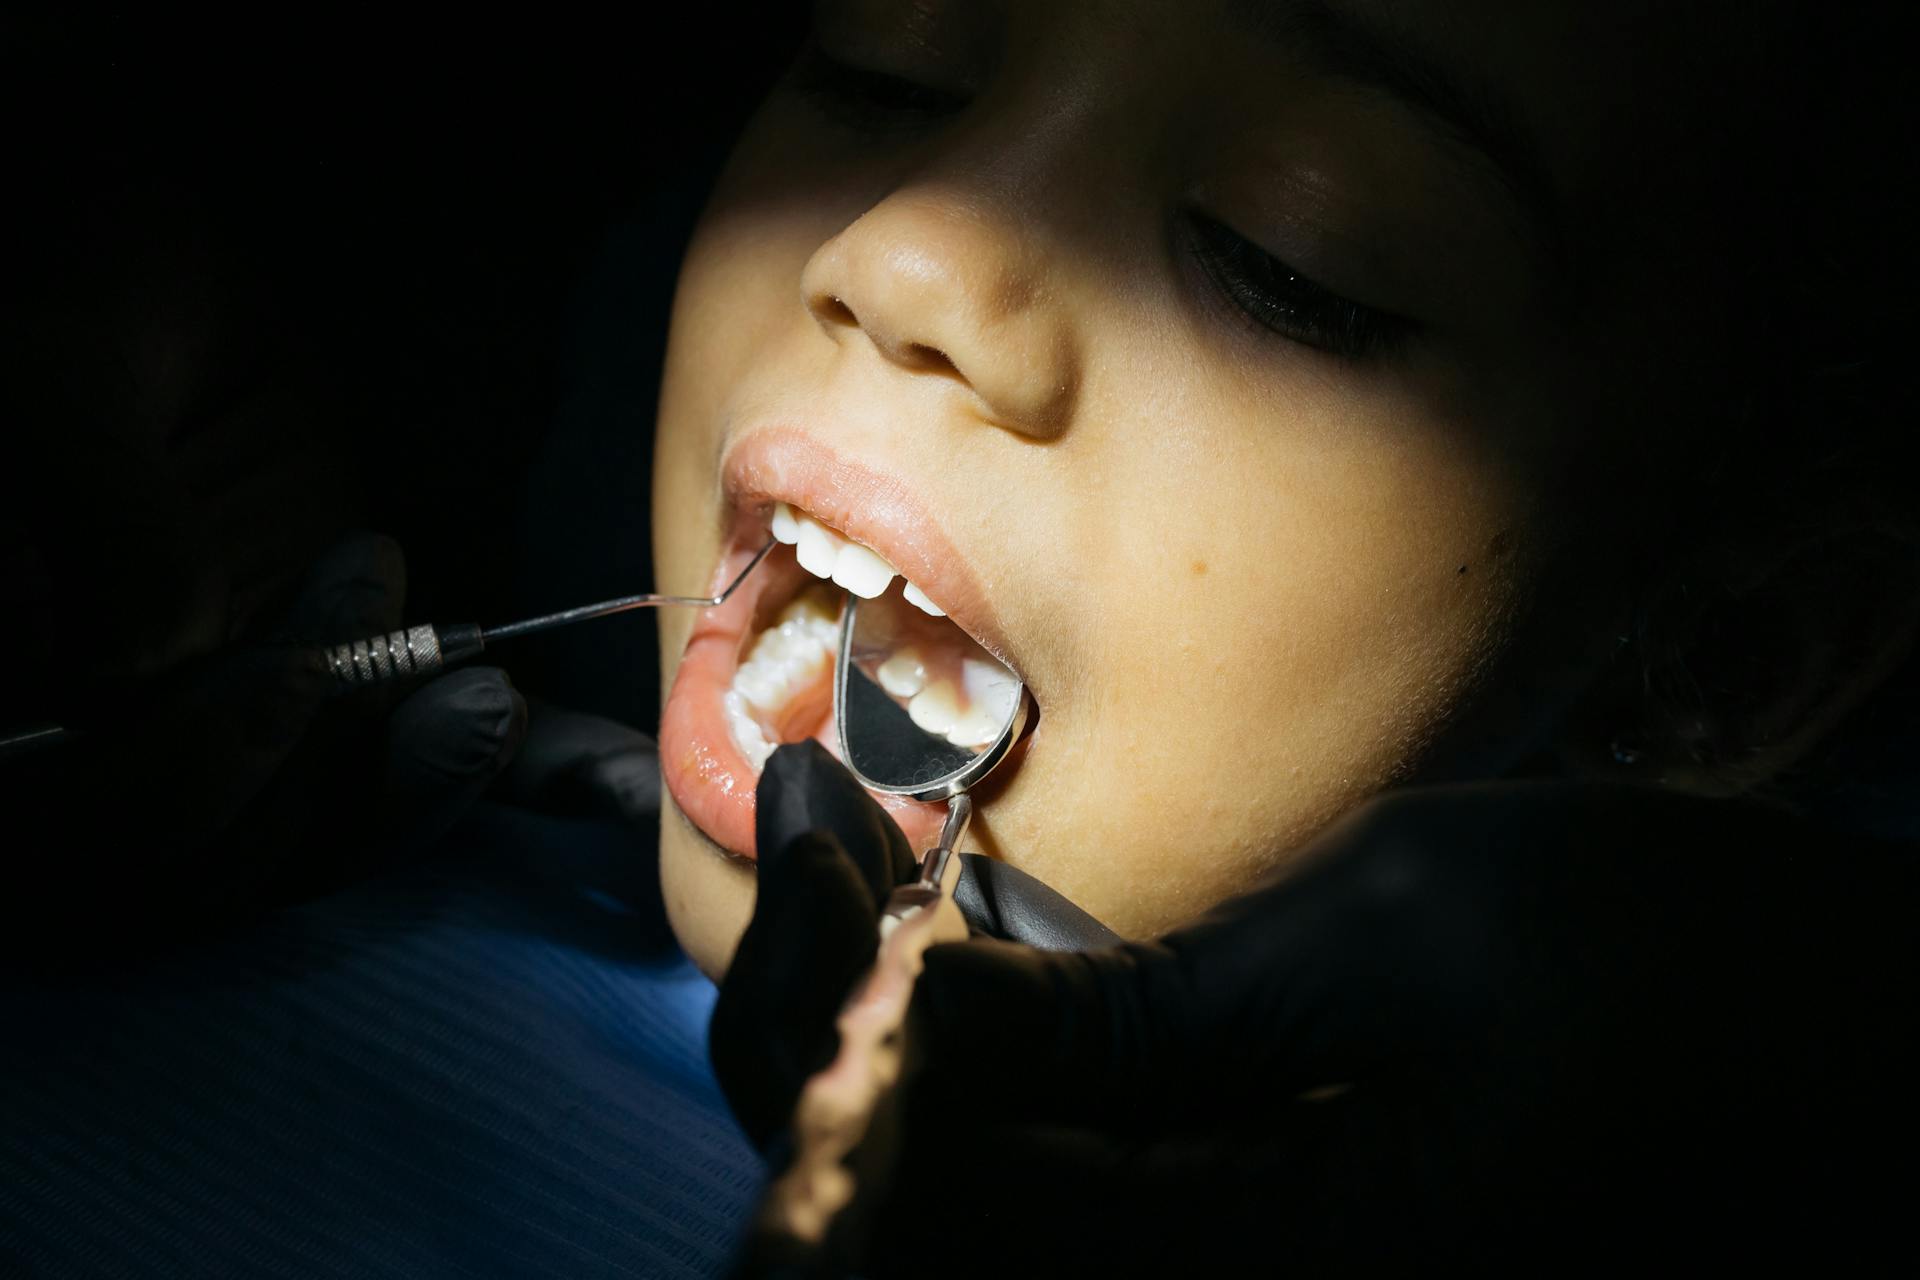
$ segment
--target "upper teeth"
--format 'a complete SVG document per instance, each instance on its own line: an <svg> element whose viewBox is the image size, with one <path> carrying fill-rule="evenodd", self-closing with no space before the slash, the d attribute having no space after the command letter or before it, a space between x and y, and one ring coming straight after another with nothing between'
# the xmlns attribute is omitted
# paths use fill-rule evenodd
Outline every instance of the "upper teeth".
<svg viewBox="0 0 1920 1280"><path fill-rule="evenodd" d="M831 580L861 598L873 599L887 590L898 571L870 549L849 540L781 501L774 505L771 530L776 540L795 546L797 560L803 568L819 578ZM908 580L903 591L906 599L931 616L944 616L944 612L915 584Z"/></svg>

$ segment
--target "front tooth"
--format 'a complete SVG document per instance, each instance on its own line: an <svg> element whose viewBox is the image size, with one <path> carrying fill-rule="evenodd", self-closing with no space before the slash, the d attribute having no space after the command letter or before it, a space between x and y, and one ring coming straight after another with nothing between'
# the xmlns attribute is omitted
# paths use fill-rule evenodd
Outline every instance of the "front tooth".
<svg viewBox="0 0 1920 1280"><path fill-rule="evenodd" d="M856 543L847 543L840 549L832 570L832 580L858 597L869 599L879 596L886 591L896 573L893 567L869 549Z"/></svg>
<svg viewBox="0 0 1920 1280"><path fill-rule="evenodd" d="M927 614L938 617L945 616L944 610L932 602L922 590L914 582L909 581L905 584L904 593L906 599Z"/></svg>
<svg viewBox="0 0 1920 1280"><path fill-rule="evenodd" d="M909 716L918 727L931 734L945 735L960 719L956 688L951 681L941 680L929 685L911 699L908 705Z"/></svg>
<svg viewBox="0 0 1920 1280"><path fill-rule="evenodd" d="M796 544L796 556L801 566L819 578L830 579L842 549L847 546L839 537L816 522L803 516L798 519L799 530Z"/></svg>
<svg viewBox="0 0 1920 1280"><path fill-rule="evenodd" d="M878 682L887 693L897 698L912 698L926 686L926 672L918 651L911 646L904 646L882 662L877 671Z"/></svg>
<svg viewBox="0 0 1920 1280"><path fill-rule="evenodd" d="M777 502L774 507L771 525L771 533L780 543L795 544L800 536L800 526L791 507L783 502Z"/></svg>

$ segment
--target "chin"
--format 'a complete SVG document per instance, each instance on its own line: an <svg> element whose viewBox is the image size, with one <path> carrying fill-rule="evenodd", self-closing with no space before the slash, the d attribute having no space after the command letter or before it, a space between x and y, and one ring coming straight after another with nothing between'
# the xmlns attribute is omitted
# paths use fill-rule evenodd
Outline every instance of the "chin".
<svg viewBox="0 0 1920 1280"><path fill-rule="evenodd" d="M693 826L668 797L663 805L659 848L662 891L669 922L679 944L701 971L717 983L724 975L752 913L758 883L753 866L727 856Z"/></svg>

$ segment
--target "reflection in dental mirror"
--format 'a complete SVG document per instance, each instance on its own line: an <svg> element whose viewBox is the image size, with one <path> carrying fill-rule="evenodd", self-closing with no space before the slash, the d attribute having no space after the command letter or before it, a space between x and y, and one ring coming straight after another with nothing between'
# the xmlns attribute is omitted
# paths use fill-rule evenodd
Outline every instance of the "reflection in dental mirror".
<svg viewBox="0 0 1920 1280"><path fill-rule="evenodd" d="M1003 759L1025 726L1028 708L1021 680L950 621L909 605L898 592L869 599L849 595L842 618L835 686L835 712L843 759L870 789L931 801L949 798L967 790Z"/></svg>

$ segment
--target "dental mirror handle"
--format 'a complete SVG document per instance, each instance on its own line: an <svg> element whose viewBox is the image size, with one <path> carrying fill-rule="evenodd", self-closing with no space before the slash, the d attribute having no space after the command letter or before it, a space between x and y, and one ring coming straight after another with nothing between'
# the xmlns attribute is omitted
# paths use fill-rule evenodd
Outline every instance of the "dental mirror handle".
<svg viewBox="0 0 1920 1280"><path fill-rule="evenodd" d="M958 845L965 835L971 820L973 805L969 794L961 793L950 799L948 812L938 844L923 855L918 883L922 886L938 890L942 884L947 866Z"/></svg>
<svg viewBox="0 0 1920 1280"><path fill-rule="evenodd" d="M881 919L882 937L905 916L918 909L936 905L945 894L944 886L947 872L957 846L964 837L972 816L973 804L969 795L963 792L952 797L938 843L923 854L918 878L913 882L899 886L890 894Z"/></svg>
<svg viewBox="0 0 1920 1280"><path fill-rule="evenodd" d="M363 639L324 647L323 656L341 688L355 688L401 678L432 674L481 652L489 642L517 637L640 608L667 606L715 607L725 602L777 544L770 539L721 592L708 598L649 593L618 598L500 626L484 628L472 623L439 626L424 624Z"/></svg>

